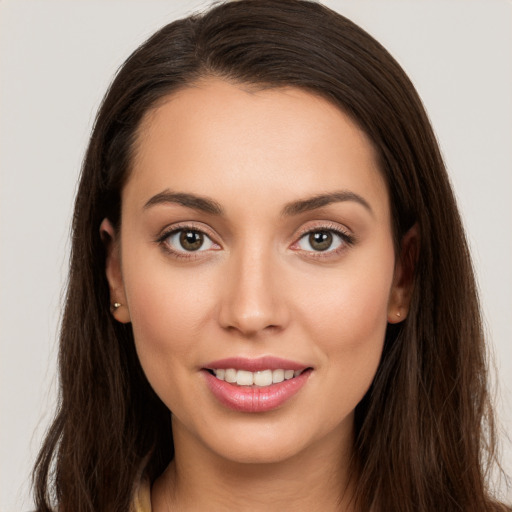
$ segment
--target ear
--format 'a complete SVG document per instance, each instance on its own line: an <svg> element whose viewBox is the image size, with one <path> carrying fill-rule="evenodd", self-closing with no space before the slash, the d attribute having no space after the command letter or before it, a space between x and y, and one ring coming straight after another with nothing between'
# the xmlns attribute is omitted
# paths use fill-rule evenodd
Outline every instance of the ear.
<svg viewBox="0 0 512 512"><path fill-rule="evenodd" d="M121 270L120 245L118 236L110 221L105 217L100 226L100 235L106 250L106 263L105 267L106 277L109 284L111 310L112 314L116 320L122 323L127 323L131 321L125 293L124 283Z"/></svg>
<svg viewBox="0 0 512 512"><path fill-rule="evenodd" d="M410 303L414 287L414 281L415 269L419 253L419 247L420 237L418 225L416 224L403 236L400 246L400 252L396 261L393 281L388 304L388 322L393 324L403 321L407 316L409 311Z"/></svg>

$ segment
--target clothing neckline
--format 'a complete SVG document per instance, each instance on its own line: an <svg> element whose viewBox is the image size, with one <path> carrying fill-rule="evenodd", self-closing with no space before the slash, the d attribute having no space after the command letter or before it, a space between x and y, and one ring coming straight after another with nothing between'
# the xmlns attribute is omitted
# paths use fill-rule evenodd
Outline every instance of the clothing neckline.
<svg viewBox="0 0 512 512"><path fill-rule="evenodd" d="M140 481L135 490L134 494L134 498L132 508L132 512L152 512L151 501L151 488L149 479L144 477Z"/></svg>

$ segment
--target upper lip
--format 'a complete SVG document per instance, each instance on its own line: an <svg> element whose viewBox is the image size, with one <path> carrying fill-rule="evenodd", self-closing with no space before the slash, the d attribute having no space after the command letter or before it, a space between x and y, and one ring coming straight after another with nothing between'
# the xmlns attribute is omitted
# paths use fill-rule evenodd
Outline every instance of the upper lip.
<svg viewBox="0 0 512 512"><path fill-rule="evenodd" d="M254 372L270 369L271 370L281 369L286 370L303 370L310 367L309 365L294 361L271 356L262 356L264 357L256 358L232 357L209 362L204 368L209 369L224 369L233 368L239 370L244 370Z"/></svg>

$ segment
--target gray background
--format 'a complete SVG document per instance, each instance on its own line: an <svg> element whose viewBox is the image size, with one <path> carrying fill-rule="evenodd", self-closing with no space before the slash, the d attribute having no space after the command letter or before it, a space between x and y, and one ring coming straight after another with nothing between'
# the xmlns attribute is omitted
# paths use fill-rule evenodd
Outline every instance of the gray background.
<svg viewBox="0 0 512 512"><path fill-rule="evenodd" d="M0 512L31 509L32 504L28 491L30 469L53 410L57 387L55 372L56 344L62 290L66 277L69 223L77 175L97 106L115 70L136 46L163 24L209 3L195 1L11 0L0 3ZM474 257L490 341L498 370L497 405L503 430L512 431L512 172L512 2L504 0L409 0L347 1L324 2L363 26L389 49L410 75L423 98L441 144L463 215ZM504 440L504 464L512 474L512 449Z"/></svg>

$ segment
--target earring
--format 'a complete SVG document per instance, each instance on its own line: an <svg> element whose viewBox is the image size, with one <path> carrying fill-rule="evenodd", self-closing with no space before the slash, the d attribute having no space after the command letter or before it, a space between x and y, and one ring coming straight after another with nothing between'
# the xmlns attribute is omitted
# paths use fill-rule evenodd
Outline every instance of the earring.
<svg viewBox="0 0 512 512"><path fill-rule="evenodd" d="M114 302L111 307L111 309L113 312L118 311L116 310L122 306L122 304L121 303L115 302Z"/></svg>
<svg viewBox="0 0 512 512"><path fill-rule="evenodd" d="M396 315L397 317L401 317L401 313L399 312L397 312Z"/></svg>

